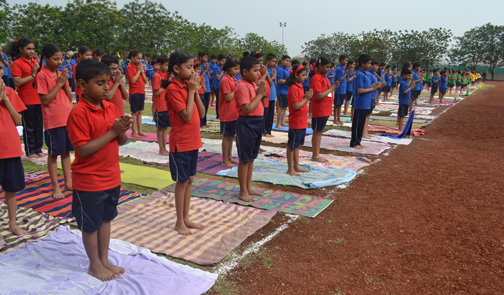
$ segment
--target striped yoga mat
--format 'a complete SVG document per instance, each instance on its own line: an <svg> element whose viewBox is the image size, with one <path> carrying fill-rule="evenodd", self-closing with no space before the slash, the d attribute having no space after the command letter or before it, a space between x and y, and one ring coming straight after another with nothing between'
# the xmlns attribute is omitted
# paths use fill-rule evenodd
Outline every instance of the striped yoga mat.
<svg viewBox="0 0 504 295"><path fill-rule="evenodd" d="M37 241L47 236L51 232L55 231L60 225L71 221L71 219L54 217L46 214L36 212L30 208L26 208L18 207L17 212L17 221L18 225L30 233L20 236L15 235L8 230L8 220L7 207L4 202L0 202L0 236L4 240L0 239L0 255L22 247L27 243Z"/></svg>
<svg viewBox="0 0 504 295"><path fill-rule="evenodd" d="M191 198L190 215L191 219L205 226L205 230L192 230L193 234L189 236L181 236L173 229L176 221L175 196L165 188L155 192L151 195L126 203L118 208L119 214L113 221L112 237L118 239L126 241L138 246L147 248L154 252L161 253L203 265L209 265L217 263L249 236L269 222L276 212L263 210L210 200Z"/></svg>
<svg viewBox="0 0 504 295"><path fill-rule="evenodd" d="M60 199L54 199L52 196L52 187L48 171L35 171L37 172L26 173L27 177L25 175L26 184L25 189L17 193L17 204L20 206L34 209L37 212L43 212L52 216L61 217L73 218L71 213L72 197L72 191L62 191L66 198ZM126 190L121 190L120 194L119 205L131 200L144 196L146 195ZM64 184L64 180L62 176L58 176L58 182L62 188ZM5 201L5 194L3 190L0 190L0 201Z"/></svg>

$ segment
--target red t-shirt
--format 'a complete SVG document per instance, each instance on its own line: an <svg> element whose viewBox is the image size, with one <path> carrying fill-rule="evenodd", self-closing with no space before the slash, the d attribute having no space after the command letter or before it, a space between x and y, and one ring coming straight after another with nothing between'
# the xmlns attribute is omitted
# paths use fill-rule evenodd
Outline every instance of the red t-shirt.
<svg viewBox="0 0 504 295"><path fill-rule="evenodd" d="M266 99L266 104L265 102L264 108L268 108L269 106L269 99L270 95L271 91L271 85L269 83L268 79L265 79L265 81L267 88L266 96L268 99ZM260 72L259 76L259 80L262 76L262 75Z"/></svg>
<svg viewBox="0 0 504 295"><path fill-rule="evenodd" d="M300 108L298 110L294 110L293 105L300 102L304 97L304 92L303 87L300 83L295 83L289 87L287 97L288 95L289 119L289 129L307 129L308 111L308 104L306 103Z"/></svg>
<svg viewBox="0 0 504 295"><path fill-rule="evenodd" d="M200 95L205 93L205 89L206 91L204 84L203 85L200 89L199 88L198 94L200 94ZM202 76L199 76L199 77L200 82L203 78Z"/></svg>
<svg viewBox="0 0 504 295"><path fill-rule="evenodd" d="M118 88L110 101L110 103L114 104L117 108L119 112L120 116L124 116L124 107L122 94L119 88ZM110 79L109 82L109 89L112 89L114 83L112 79Z"/></svg>
<svg viewBox="0 0 504 295"><path fill-rule="evenodd" d="M313 89L313 94L311 103L311 107L312 117L316 118L321 117L331 116L332 112L333 99L332 94L330 97L329 95L320 100L316 99L316 95L328 90L330 83L328 78L324 75L317 71L313 75L310 80L310 89Z"/></svg>
<svg viewBox="0 0 504 295"><path fill-rule="evenodd" d="M37 91L35 84L34 86L35 79L30 81L22 86L16 88L19 96L25 105L40 105L41 103ZM34 59L29 60L24 57L21 57L12 63L11 69L11 73L12 77L19 77L24 78L28 76L32 75L32 69L34 65L38 62Z"/></svg>
<svg viewBox="0 0 504 295"><path fill-rule="evenodd" d="M76 68L78 64L77 62L72 69L73 75L75 82L75 96L80 98L78 99L80 100L83 96L83 90L78 86L76 74Z"/></svg>
<svg viewBox="0 0 504 295"><path fill-rule="evenodd" d="M130 63L126 69L126 74L127 82L129 86L129 93L130 95L139 94L145 94L145 83L141 74L138 77L135 83L131 84L130 80L135 76L138 71L137 66L132 63Z"/></svg>
<svg viewBox="0 0 504 295"><path fill-rule="evenodd" d="M187 108L188 94L188 87L173 79L172 83L170 83L166 90L166 99L169 117L172 124L169 135L169 142L170 152L182 152L196 150L202 147L201 135L200 132L200 119L198 109L195 101L191 119L188 123L180 116L179 112Z"/></svg>
<svg viewBox="0 0 504 295"><path fill-rule="evenodd" d="M236 103L236 108L240 116L264 116L264 107L262 103L259 103L257 107L251 112L247 115L242 110L241 106L245 104L249 104L257 96L256 91L257 87L255 83L251 83L245 80L241 80L237 85L235 89L235 95L234 95Z"/></svg>
<svg viewBox="0 0 504 295"><path fill-rule="evenodd" d="M238 113L236 107L236 103L234 99L230 101L226 101L225 94L232 93L235 89L238 82L236 78L226 74L222 78L220 83L219 92L219 117L221 122L227 122L236 121L238 118Z"/></svg>
<svg viewBox="0 0 504 295"><path fill-rule="evenodd" d="M0 159L5 159L19 157L23 155L23 151L21 149L21 143L19 135L15 124L9 112L6 107L4 99L0 103ZM6 87L6 95L16 111L19 113L21 113L27 109L19 97L14 90L10 87Z"/></svg>
<svg viewBox="0 0 504 295"><path fill-rule="evenodd" d="M63 86L58 92L55 98L47 105L42 104L43 125L45 130L66 126L69 114L72 109L72 106L70 100L66 94ZM56 87L57 83L58 77L47 68L43 66L40 72L37 74L36 79L37 90L39 95L47 95ZM57 71L59 77L62 72ZM67 86L68 82L66 82Z"/></svg>
<svg viewBox="0 0 504 295"><path fill-rule="evenodd" d="M152 79L153 99L153 110L158 112L162 112L167 111L166 99L164 93L165 95L166 90L160 95L156 95L155 92L161 88L161 84L162 80L166 80L168 77L167 78L167 73L163 74L161 71L157 71L154 75Z"/></svg>
<svg viewBox="0 0 504 295"><path fill-rule="evenodd" d="M76 149L74 162L71 164L72 172L72 180L73 188L77 190L88 191L101 191L114 188L121 184L120 170L119 165L119 147L117 138L114 138L101 149L95 153L89 156L84 158L79 155ZM98 108L82 98L79 102L72 110L69 116L67 127L69 138L72 143L76 148L85 144L103 135L112 128L116 118L121 118L115 105L104 100L101 101L102 109Z"/></svg>

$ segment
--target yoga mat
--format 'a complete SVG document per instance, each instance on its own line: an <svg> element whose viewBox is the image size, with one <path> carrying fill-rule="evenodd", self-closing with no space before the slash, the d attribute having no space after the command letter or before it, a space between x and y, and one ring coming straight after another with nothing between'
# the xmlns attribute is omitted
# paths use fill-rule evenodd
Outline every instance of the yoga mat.
<svg viewBox="0 0 504 295"><path fill-rule="evenodd" d="M328 160L327 162L315 162L311 161L312 153L307 151L299 150L299 163L302 165L309 165L323 167L330 167L340 169L351 170L356 172L360 169L365 167L371 165L371 160L363 156L357 157L341 156L337 156L329 154L320 154L318 155ZM286 152L284 152L278 157L272 157L266 159L271 160L287 163Z"/></svg>
<svg viewBox="0 0 504 295"><path fill-rule="evenodd" d="M134 142L130 142L127 144L119 147L119 155L123 157L129 157L140 160L146 162L156 164L169 164L169 156L165 156L159 155L159 147L158 143L139 141Z"/></svg>
<svg viewBox="0 0 504 295"><path fill-rule="evenodd" d="M207 124L208 128L205 128L201 127L200 130L201 132L205 132L218 133L220 134L220 122L213 121L207 120Z"/></svg>
<svg viewBox="0 0 504 295"><path fill-rule="evenodd" d="M369 125L368 127L368 131L377 132L382 132L392 134L401 134L401 130L400 132L397 127L385 126ZM414 136L420 136L424 134L425 132L425 130L421 129L412 129L411 131L411 135Z"/></svg>
<svg viewBox="0 0 504 295"><path fill-rule="evenodd" d="M321 143L321 147L330 150L334 150L354 153L374 155L378 155L391 147L388 143L374 142L362 140L362 149L356 149L349 146L351 140L347 139L339 138L327 136L322 136ZM305 146L312 146L312 137L308 135L305 139Z"/></svg>
<svg viewBox="0 0 504 295"><path fill-rule="evenodd" d="M200 151L204 151L216 153L222 153L222 140L220 139L216 139L202 138L203 146L200 150ZM279 154L285 151L285 148L275 147L265 145L261 145L261 148L265 150L265 152L261 153L258 154L258 159L264 158L271 154ZM234 142L233 147L232 154L235 158L237 156L237 152L236 145Z"/></svg>
<svg viewBox="0 0 504 295"><path fill-rule="evenodd" d="M123 241L111 240L109 255L109 260L114 264L124 267L126 271L121 277L107 282L103 282L87 273L89 261L83 247L82 238L65 227L60 227L56 232L52 233L46 238L16 251L0 256L0 294L150 294L199 294L204 293L210 289L217 279L217 275L178 264L161 257L156 256L146 249L140 248Z"/></svg>
<svg viewBox="0 0 504 295"><path fill-rule="evenodd" d="M412 127L413 123L415 114L415 110L413 110L410 115L405 125L401 134L396 136L395 136L384 134L381 135L382 137L387 138L398 139L396 140L402 139L407 136L409 137L410 133L411 135Z"/></svg>
<svg viewBox="0 0 504 295"><path fill-rule="evenodd" d="M438 104L448 104L453 105L458 103L459 102L449 101L442 101L444 102L437 101L433 101L433 103ZM447 99L454 99L451 97L444 97Z"/></svg>
<svg viewBox="0 0 504 295"><path fill-rule="evenodd" d="M17 205L35 210L37 212L43 212L52 216L58 217L73 218L71 211L72 201L72 192L67 190L63 191L65 198L61 199L54 199L52 196L52 184L50 178L49 173L45 171L35 171L37 172L25 173L25 189L17 193ZM120 190L119 205L146 195L126 190ZM63 176L58 176L58 182L63 189L64 181ZM5 194L3 190L0 190L0 202L5 201Z"/></svg>
<svg viewBox="0 0 504 295"><path fill-rule="evenodd" d="M280 129L276 127L276 124L273 124L272 129L277 131L288 132L289 128L288 126L283 126L283 129ZM307 128L306 130L306 134L313 134L313 129L311 128Z"/></svg>
<svg viewBox="0 0 504 295"><path fill-rule="evenodd" d="M412 138L405 138L399 139L380 136L375 135L371 135L371 138L366 138L366 141L381 142L382 142L401 145L408 145L412 142ZM351 138L351 131L347 131L335 129L333 129L323 133L323 135L328 136Z"/></svg>
<svg viewBox="0 0 504 295"><path fill-rule="evenodd" d="M356 175L355 171L325 167L320 167L308 165L301 165L301 168L309 170L309 172L301 173L301 176L294 176L286 174L287 168L287 163L283 163L278 161L268 160L255 160L253 170L252 181L259 181L276 184L300 187L306 189L314 189L342 184L351 181ZM220 171L217 175L238 178L238 167L234 167L227 170Z"/></svg>
<svg viewBox="0 0 504 295"><path fill-rule="evenodd" d="M157 124L153 121L153 117L151 116L142 116L142 124L151 125L155 126Z"/></svg>
<svg viewBox="0 0 504 295"><path fill-rule="evenodd" d="M198 154L197 168L197 172L206 174L215 175L220 171L225 170L230 168L221 164L222 160L222 154L215 153L203 151ZM238 157L234 157L235 160L238 160Z"/></svg>
<svg viewBox="0 0 504 295"><path fill-rule="evenodd" d="M396 115L394 116L392 116L392 114L389 116L370 116L371 119L373 119L369 121L372 122L372 120L376 120L393 121L397 121L397 113L393 113ZM426 121L421 119L414 119L413 123L417 123L421 124L426 123ZM396 118L391 118L394 117Z"/></svg>
<svg viewBox="0 0 504 295"><path fill-rule="evenodd" d="M127 130L126 133L129 139L136 140L146 141L151 142L158 142L157 137L157 135L153 133L143 132L145 135L146 136L138 137L132 137L131 134L131 130ZM167 141L168 143L168 139L167 137Z"/></svg>
<svg viewBox="0 0 504 295"><path fill-rule="evenodd" d="M433 120L437 118L437 116L435 115L419 115L415 114L415 117L419 119L428 120ZM397 113L393 113L389 115L391 116L389 117L397 117ZM408 118L410 117L408 116L407 116ZM393 119L396 120L396 119L397 118ZM413 121L414 123L416 122L414 121Z"/></svg>
<svg viewBox="0 0 504 295"><path fill-rule="evenodd" d="M286 132L272 131L271 135L273 135L273 137L267 137L263 135L262 140L268 142L280 144L287 143L288 141L288 133Z"/></svg>
<svg viewBox="0 0 504 295"><path fill-rule="evenodd" d="M192 230L192 235L188 236L179 235L174 229L176 218L174 195L167 188L155 192L151 195L128 203L118 208L119 214L113 223L112 237L126 241L149 249L154 252L161 253L203 265L211 265L217 263L249 236L269 222L276 212L261 210L254 208L196 198L191 198L190 211L189 215L192 220L201 224L206 228L202 230Z"/></svg>
<svg viewBox="0 0 504 295"><path fill-rule="evenodd" d="M341 122L344 123L351 123L352 121L351 117L343 116L341 116ZM334 117L332 114L328 119L328 121L334 121Z"/></svg>
<svg viewBox="0 0 504 295"><path fill-rule="evenodd" d="M212 115L207 113L207 120L210 121L215 121L220 123L220 119L215 116L217 115Z"/></svg>
<svg viewBox="0 0 504 295"><path fill-rule="evenodd" d="M277 211L289 214L301 215L312 218L316 216L331 204L333 200L305 194L299 194L277 190L272 190L256 187L255 189L264 194L261 196L253 196L254 202L249 203L243 201L238 198L238 194L240 190L240 185L234 182L219 180L221 179L195 177L193 182L191 195L196 197L207 198L232 203L236 203L242 205L246 205L261 209ZM171 191L175 191L175 185L166 188Z"/></svg>
<svg viewBox="0 0 504 295"><path fill-rule="evenodd" d="M121 175L121 181L125 183L129 183L151 188L160 189L175 183L172 179L169 171L143 166L128 164L124 163L120 163L120 169L124 171Z"/></svg>
<svg viewBox="0 0 504 295"><path fill-rule="evenodd" d="M27 243L33 242L41 239L47 236L51 232L56 230L60 224L69 223L72 219L54 217L43 213L39 213L30 208L18 207L16 216L17 218L17 224L22 228L28 231L28 234L17 236L8 230L8 221L7 206L3 200L0 204L0 258L6 257L4 254L22 247ZM0 274L0 294L7 294L1 291L2 286L7 286L1 281L6 278ZM0 262L0 270L5 269Z"/></svg>

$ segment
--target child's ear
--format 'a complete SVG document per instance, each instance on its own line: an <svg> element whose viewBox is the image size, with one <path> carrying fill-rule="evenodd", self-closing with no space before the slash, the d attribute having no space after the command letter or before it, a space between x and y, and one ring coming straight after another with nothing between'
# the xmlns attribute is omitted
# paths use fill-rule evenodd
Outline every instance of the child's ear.
<svg viewBox="0 0 504 295"><path fill-rule="evenodd" d="M77 82L77 83L80 89L81 88L83 90L85 90L87 85L87 84L83 79L79 79Z"/></svg>
<svg viewBox="0 0 504 295"><path fill-rule="evenodd" d="M174 65L173 70L173 71L175 74L179 74L180 70L180 67L178 65Z"/></svg>

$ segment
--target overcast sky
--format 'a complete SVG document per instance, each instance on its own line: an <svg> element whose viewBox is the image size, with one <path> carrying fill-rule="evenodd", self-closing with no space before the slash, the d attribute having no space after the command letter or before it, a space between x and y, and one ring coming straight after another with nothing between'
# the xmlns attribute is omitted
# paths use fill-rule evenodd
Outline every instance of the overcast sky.
<svg viewBox="0 0 504 295"><path fill-rule="evenodd" d="M467 30L490 22L495 25L503 25L504 0L472 1L465 0L451 1L447 0L395 1L382 1L360 0L341 1L335 0L310 1L304 0L286 0L282 1L274 0L236 1L229 0L213 1L194 0L186 1L164 1L159 1L170 11L178 11L181 16L191 21L199 24L204 23L219 28L226 26L234 28L236 33L242 38L247 32L253 32L263 36L267 39L282 42L282 29L278 24L285 21L287 25L284 29L284 42L290 55L294 56L302 51L301 47L305 42L315 39L322 34L329 34L340 31L351 34L356 34L365 31L388 29L393 31L404 30L425 30L429 28L442 27L452 30L454 36L460 36ZM48 3L53 5L55 1L43 0L30 1L26 0L7 0L8 4L35 2L44 5ZM133 0L117 0L118 6L120 7ZM58 5L65 5L67 1L56 1Z"/></svg>

